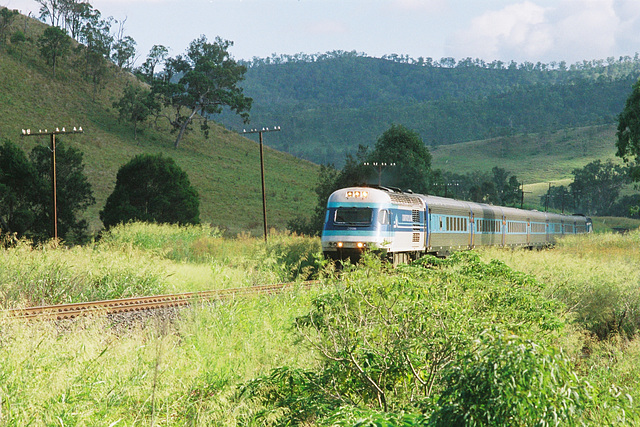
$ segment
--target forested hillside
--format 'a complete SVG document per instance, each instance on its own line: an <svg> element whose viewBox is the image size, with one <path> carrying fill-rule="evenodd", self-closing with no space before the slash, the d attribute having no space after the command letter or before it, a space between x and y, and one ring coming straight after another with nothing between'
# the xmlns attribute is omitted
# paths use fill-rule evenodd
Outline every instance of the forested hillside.
<svg viewBox="0 0 640 427"><path fill-rule="evenodd" d="M322 55L303 55L275 57L251 62L243 85L247 95L255 98L250 118L255 125L279 125L286 131L273 146L315 162L342 165L346 154L355 152L359 144L370 146L394 122L417 131L430 147L497 137L613 123L640 72L640 58L623 57L573 64L557 63L547 64L486 62L468 59L457 62L451 57L439 61L394 56L375 58L353 52L334 52ZM243 124L230 114L224 114L221 121L231 128L242 128Z"/></svg>
<svg viewBox="0 0 640 427"><path fill-rule="evenodd" d="M20 138L21 129L41 130L78 126L83 126L84 134L57 137L59 146L73 147L83 153L84 170L96 201L82 216L89 224L89 231L96 232L103 227L98 214L113 190L118 170L135 156L143 153L158 154L172 158L188 175L200 198L200 220L217 226L231 234L252 232L262 235L262 205L260 171L260 157L256 138L249 140L212 122L207 136L197 127L187 134L178 148L174 148L175 136L170 125L161 117L150 118L139 125L136 136L132 122L121 119L116 103L121 99L126 88L144 86L136 77L101 53L90 57L93 51L65 36L70 46L58 59L54 76L52 66L42 53L42 34L51 27L30 18L16 14L0 39L0 146L6 143L18 144L28 155L35 146L49 147L49 137ZM269 226L282 229L294 214L311 210L314 202L313 190L318 169L315 165L269 148L265 153L265 172ZM175 46L176 52L187 48Z"/></svg>

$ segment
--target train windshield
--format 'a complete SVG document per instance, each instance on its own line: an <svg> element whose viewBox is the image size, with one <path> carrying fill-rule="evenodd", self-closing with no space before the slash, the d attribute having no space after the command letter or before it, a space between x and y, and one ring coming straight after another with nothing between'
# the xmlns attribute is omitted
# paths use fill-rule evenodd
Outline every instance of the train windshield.
<svg viewBox="0 0 640 427"><path fill-rule="evenodd" d="M336 209L335 218L334 223L338 224L361 225L367 225L371 224L372 220L373 208L355 208L351 207L349 208L340 208Z"/></svg>

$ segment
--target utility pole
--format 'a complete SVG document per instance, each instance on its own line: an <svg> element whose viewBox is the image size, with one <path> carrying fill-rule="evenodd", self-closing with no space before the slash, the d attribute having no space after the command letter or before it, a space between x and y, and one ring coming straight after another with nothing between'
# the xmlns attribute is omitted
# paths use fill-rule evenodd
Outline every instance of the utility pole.
<svg viewBox="0 0 640 427"><path fill-rule="evenodd" d="M52 169L51 173L52 179L53 218L53 236L54 240L58 241L57 200L57 189L56 166L56 135L65 134L73 134L84 133L82 127L76 128L75 126L72 131L67 131L63 126L62 130L56 127L55 131L40 130L32 133L30 129L22 129L20 137L41 136L50 136L50 141L51 145L50 147L52 163Z"/></svg>
<svg viewBox="0 0 640 427"><path fill-rule="evenodd" d="M549 203L551 188L551 182L549 182L549 186L548 191L546 195L545 208L545 212L548 212L549 207Z"/></svg>
<svg viewBox="0 0 640 427"><path fill-rule="evenodd" d="M263 209L264 238L266 244L267 240L267 225L266 202L264 168L263 141L263 133L268 132L281 131L280 125L272 128L263 128L259 130L257 129L243 130L242 134L247 134L258 133L259 135L260 156L261 174L262 189Z"/></svg>
<svg viewBox="0 0 640 427"><path fill-rule="evenodd" d="M388 167L395 167L397 163L375 162L364 162L366 163L362 163L366 166L372 166L376 168L377 168L378 172L379 179L378 180L378 186L381 186L381 177L382 169Z"/></svg>
<svg viewBox="0 0 640 427"><path fill-rule="evenodd" d="M522 181L521 186L521 204L520 208L523 209L524 198L524 194L527 193L531 193L531 191L524 191L524 184Z"/></svg>

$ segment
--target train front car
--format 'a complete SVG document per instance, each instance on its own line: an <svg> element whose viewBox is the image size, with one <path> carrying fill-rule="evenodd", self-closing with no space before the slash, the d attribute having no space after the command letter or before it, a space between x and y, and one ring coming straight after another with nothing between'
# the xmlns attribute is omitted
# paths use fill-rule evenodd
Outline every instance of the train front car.
<svg viewBox="0 0 640 427"><path fill-rule="evenodd" d="M393 254L394 263L408 260L410 255L423 251L426 238L426 211L424 203L419 197L405 193L396 192L385 188L353 187L335 191L328 199L326 216L322 236L322 247L325 257L337 260L346 259L356 262L364 250L378 250L387 255Z"/></svg>

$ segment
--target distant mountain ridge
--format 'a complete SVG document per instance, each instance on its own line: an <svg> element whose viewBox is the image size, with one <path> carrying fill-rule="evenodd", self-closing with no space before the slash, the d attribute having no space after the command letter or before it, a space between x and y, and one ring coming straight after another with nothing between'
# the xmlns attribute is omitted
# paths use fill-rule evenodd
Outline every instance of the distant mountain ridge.
<svg viewBox="0 0 640 427"><path fill-rule="evenodd" d="M370 146L393 123L402 124L418 132L426 143L432 147L488 138L612 123L623 107L632 85L640 75L640 58L636 57L609 58L605 61L586 61L568 66L563 63L549 65L545 64L486 63L468 58L458 62L449 57L438 61L402 57L374 58L353 52L334 52L327 55L279 57L251 62L243 86L247 95L255 98L251 114L251 123L257 125L279 125L284 130L277 140L269 142L273 147L317 163L331 163L341 166L346 154L355 152L359 144ZM236 129L244 125L226 112L218 119L228 127Z"/></svg>

